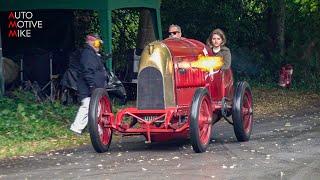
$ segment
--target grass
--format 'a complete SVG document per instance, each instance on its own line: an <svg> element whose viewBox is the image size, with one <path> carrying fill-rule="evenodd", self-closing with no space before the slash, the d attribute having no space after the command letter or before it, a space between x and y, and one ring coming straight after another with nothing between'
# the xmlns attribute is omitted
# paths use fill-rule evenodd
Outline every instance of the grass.
<svg viewBox="0 0 320 180"><path fill-rule="evenodd" d="M89 142L88 135L81 137L75 137L69 130L69 126L73 120L74 117L77 110L76 106L67 107L60 105L58 102L54 103L45 102L36 104L32 94L17 91L12 94L10 98L7 97L0 99L0 158L12 157L21 155L25 155L48 151L54 149L59 149L76 146Z"/></svg>
<svg viewBox="0 0 320 180"><path fill-rule="evenodd" d="M266 88L257 87L253 88L254 104L254 111L255 115L260 116L275 116L283 113L299 111L306 111L309 109L320 109L320 94L298 90L290 89L276 88L272 87Z"/></svg>
<svg viewBox="0 0 320 180"><path fill-rule="evenodd" d="M67 148L70 148L90 143L89 137L87 133L83 136L76 136L69 131L69 127L73 120L77 111L77 106L61 106L58 102L54 103L45 102L36 104L32 94L24 92L14 92L11 96L0 99L0 159L7 158L12 158L20 156L24 156ZM293 111L298 111L313 108L320 108L320 95L318 94L288 89L283 89L272 87L253 87L254 105L254 109L255 117L271 116L280 114L284 112ZM114 107L115 112L120 107ZM129 104L134 105L134 103Z"/></svg>

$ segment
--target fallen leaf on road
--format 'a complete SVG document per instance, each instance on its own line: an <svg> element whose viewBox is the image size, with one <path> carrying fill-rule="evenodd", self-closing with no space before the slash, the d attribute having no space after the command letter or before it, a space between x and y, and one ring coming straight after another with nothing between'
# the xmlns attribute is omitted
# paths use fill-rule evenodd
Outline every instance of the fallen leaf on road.
<svg viewBox="0 0 320 180"><path fill-rule="evenodd" d="M290 122L286 122L288 123L285 123L285 127L290 127L291 126Z"/></svg>
<svg viewBox="0 0 320 180"><path fill-rule="evenodd" d="M270 155L268 155L270 154L266 155L266 159L270 159Z"/></svg>

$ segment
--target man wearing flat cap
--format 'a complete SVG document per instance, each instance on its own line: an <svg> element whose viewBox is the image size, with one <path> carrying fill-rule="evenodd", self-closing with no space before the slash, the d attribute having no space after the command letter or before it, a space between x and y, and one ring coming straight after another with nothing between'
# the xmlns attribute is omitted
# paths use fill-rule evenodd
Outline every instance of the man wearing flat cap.
<svg viewBox="0 0 320 180"><path fill-rule="evenodd" d="M78 82L77 82L79 97L81 101L81 106L80 106L74 121L70 128L74 133L81 134L83 129L85 128L88 122L88 115L90 99L91 94L95 88L104 88L107 80L107 75L105 67L100 55L99 51L103 42L100 37L96 34L90 34L86 36L86 45L84 49L81 54L80 63L80 72Z"/></svg>

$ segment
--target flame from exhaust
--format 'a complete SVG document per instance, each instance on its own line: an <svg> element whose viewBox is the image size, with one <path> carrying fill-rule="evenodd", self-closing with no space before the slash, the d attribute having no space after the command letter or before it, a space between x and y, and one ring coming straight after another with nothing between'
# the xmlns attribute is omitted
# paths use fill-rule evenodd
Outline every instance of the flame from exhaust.
<svg viewBox="0 0 320 180"><path fill-rule="evenodd" d="M211 72L219 70L223 65L224 64L223 59L221 56L204 56L200 54L198 57L199 58L195 61L191 62L191 67L198 68L204 71Z"/></svg>

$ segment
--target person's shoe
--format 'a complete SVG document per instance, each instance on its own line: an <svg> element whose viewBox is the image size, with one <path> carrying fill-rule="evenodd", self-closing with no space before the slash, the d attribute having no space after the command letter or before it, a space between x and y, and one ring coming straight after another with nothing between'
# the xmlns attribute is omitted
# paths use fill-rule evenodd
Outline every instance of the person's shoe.
<svg viewBox="0 0 320 180"><path fill-rule="evenodd" d="M70 127L70 130L75 134L79 136L80 136L82 132L81 131L76 129L72 127Z"/></svg>

